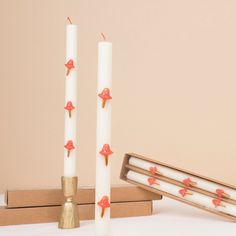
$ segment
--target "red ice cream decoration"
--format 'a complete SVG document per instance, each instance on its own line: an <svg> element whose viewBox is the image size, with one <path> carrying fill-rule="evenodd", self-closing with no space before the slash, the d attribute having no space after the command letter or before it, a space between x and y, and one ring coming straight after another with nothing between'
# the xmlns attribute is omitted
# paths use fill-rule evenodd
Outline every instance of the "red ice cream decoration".
<svg viewBox="0 0 236 236"><path fill-rule="evenodd" d="M185 197L186 195L190 195L194 194L190 192L186 189L184 188L179 190L179 194L183 197Z"/></svg>
<svg viewBox="0 0 236 236"><path fill-rule="evenodd" d="M150 167L149 170L153 175L157 174L161 174L162 173L158 171L156 166L152 166L154 167Z"/></svg>
<svg viewBox="0 0 236 236"><path fill-rule="evenodd" d="M197 183L193 181L189 178L187 178L183 180L183 184L188 187L197 185Z"/></svg>
<svg viewBox="0 0 236 236"><path fill-rule="evenodd" d="M99 94L98 95L101 99L102 97L102 108L104 108L106 104L106 101L112 99L111 95L110 97L110 92L109 88L104 88L102 92Z"/></svg>
<svg viewBox="0 0 236 236"><path fill-rule="evenodd" d="M63 108L65 109L69 112L69 116L71 119L71 113L74 108L75 110L75 108L72 103L71 101L68 101L65 107Z"/></svg>
<svg viewBox="0 0 236 236"><path fill-rule="evenodd" d="M64 147L67 149L67 157L71 156L70 155L70 151L74 149L75 149L74 145L72 140L69 140Z"/></svg>
<svg viewBox="0 0 236 236"><path fill-rule="evenodd" d="M113 153L109 145L110 144L104 144L102 149L99 153L103 156L104 156L105 160L105 164L107 167L108 163L108 157L113 154Z"/></svg>
<svg viewBox="0 0 236 236"><path fill-rule="evenodd" d="M149 177L148 180L148 182L150 186L155 185L160 185L158 184L156 179L152 177Z"/></svg>
<svg viewBox="0 0 236 236"><path fill-rule="evenodd" d="M216 189L216 193L221 199L223 197L230 198L230 195L226 193L225 192L223 189Z"/></svg>
<svg viewBox="0 0 236 236"><path fill-rule="evenodd" d="M68 76L71 70L71 69L75 68L74 63L74 62L71 58L65 65L67 69L67 70L66 76Z"/></svg>
<svg viewBox="0 0 236 236"><path fill-rule="evenodd" d="M212 202L216 208L220 206L222 207L226 207L225 206L221 201L220 199L213 199Z"/></svg>
<svg viewBox="0 0 236 236"><path fill-rule="evenodd" d="M97 203L102 209L101 216L102 219L105 213L105 209L110 207L109 198L108 196L103 196L101 200Z"/></svg>

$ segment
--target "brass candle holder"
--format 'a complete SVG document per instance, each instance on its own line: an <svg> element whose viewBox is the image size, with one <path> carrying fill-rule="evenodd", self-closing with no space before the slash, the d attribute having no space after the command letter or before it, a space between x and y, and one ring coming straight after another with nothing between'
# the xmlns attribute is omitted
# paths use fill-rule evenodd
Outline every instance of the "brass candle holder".
<svg viewBox="0 0 236 236"><path fill-rule="evenodd" d="M75 197L77 192L77 188L78 178L76 177L68 177L62 176L61 179L62 189L65 199L65 201L62 206L62 209L59 221L58 227L62 229L70 229L80 227L80 224L79 215L76 202L74 200Z"/></svg>

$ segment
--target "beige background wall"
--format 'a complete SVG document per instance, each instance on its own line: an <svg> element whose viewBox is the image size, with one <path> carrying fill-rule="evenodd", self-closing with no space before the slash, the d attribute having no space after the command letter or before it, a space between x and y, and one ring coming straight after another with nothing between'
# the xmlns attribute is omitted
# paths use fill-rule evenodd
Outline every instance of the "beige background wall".
<svg viewBox="0 0 236 236"><path fill-rule="evenodd" d="M79 99L79 125L78 129L79 145L78 170L80 185L94 185L95 155L96 78L97 66L97 42L100 38L100 31L105 32L113 44L113 130L112 135L114 151L112 173L112 183L119 183L119 172L124 153L130 151L148 155L162 161L212 177L236 184L236 95L235 91L236 83L236 5L235 1L204 0L196 1L156 0L140 1L134 0L106 1L76 0L72 1L52 0L37 1L27 0L0 0L0 64L1 68L0 103L1 110L0 135L0 193L7 189L38 188L59 186L63 168L63 134L64 78L65 32L66 16L71 16L72 20L79 25L79 83L78 87Z"/></svg>

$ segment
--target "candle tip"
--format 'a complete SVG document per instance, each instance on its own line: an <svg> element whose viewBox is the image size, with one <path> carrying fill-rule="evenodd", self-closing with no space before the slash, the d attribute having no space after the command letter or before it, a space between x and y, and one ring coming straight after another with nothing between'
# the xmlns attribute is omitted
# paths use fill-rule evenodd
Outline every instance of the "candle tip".
<svg viewBox="0 0 236 236"><path fill-rule="evenodd" d="M106 37L104 33L101 33L101 35L104 41L106 41Z"/></svg>
<svg viewBox="0 0 236 236"><path fill-rule="evenodd" d="M70 18L71 17L67 17L67 21L68 20L71 25L72 23L72 22Z"/></svg>

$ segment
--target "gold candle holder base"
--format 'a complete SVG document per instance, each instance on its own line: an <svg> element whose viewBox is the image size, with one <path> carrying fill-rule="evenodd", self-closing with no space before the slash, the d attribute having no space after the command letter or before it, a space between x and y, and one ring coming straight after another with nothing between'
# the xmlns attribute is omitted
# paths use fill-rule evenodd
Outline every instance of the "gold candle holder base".
<svg viewBox="0 0 236 236"><path fill-rule="evenodd" d="M76 177L66 177L62 176L61 179L62 188L65 199L65 201L62 206L62 209L58 226L58 228L65 229L70 229L80 227L80 223L79 216L77 208L77 204L74 201L75 195L76 197L78 178Z"/></svg>

